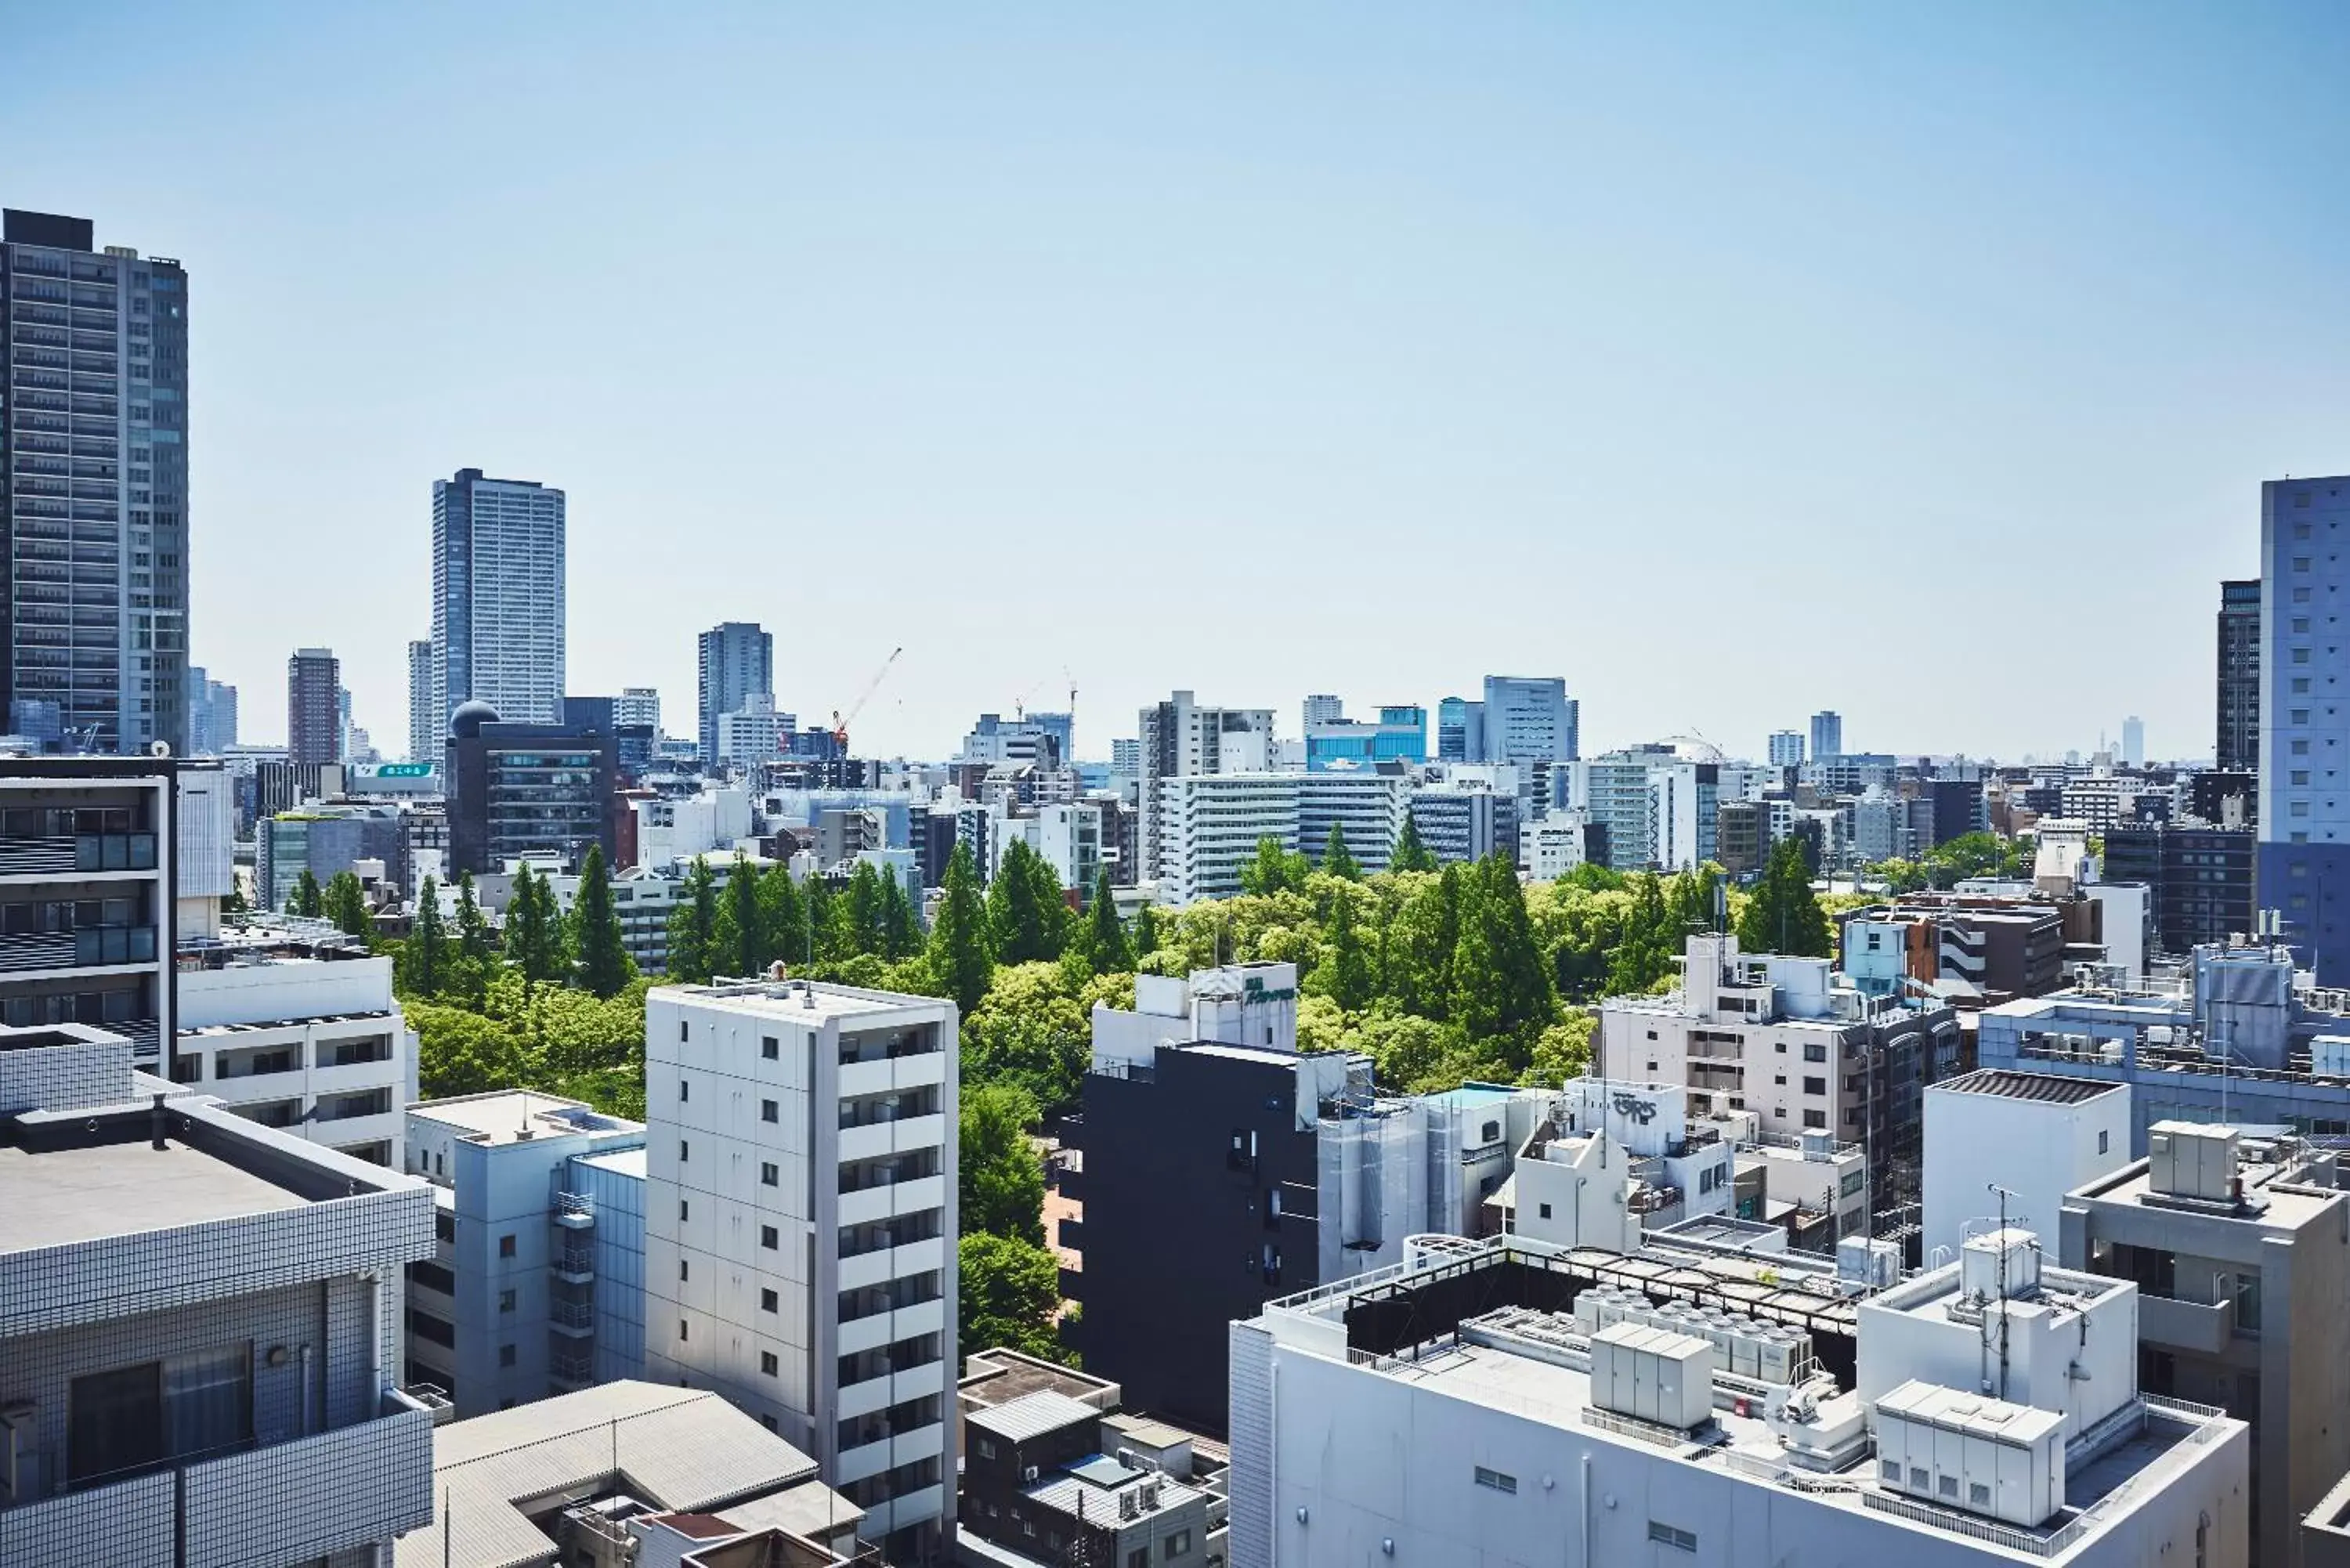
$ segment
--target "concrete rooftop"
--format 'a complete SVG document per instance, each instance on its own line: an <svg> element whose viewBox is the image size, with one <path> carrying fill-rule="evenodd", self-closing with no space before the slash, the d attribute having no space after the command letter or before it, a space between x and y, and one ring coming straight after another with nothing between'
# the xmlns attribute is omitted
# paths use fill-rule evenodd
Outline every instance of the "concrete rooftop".
<svg viewBox="0 0 2350 1568"><path fill-rule="evenodd" d="M35 1153L0 1147L0 1252L18 1251L304 1207L307 1199L210 1154L172 1140L160 1151L142 1140Z"/></svg>

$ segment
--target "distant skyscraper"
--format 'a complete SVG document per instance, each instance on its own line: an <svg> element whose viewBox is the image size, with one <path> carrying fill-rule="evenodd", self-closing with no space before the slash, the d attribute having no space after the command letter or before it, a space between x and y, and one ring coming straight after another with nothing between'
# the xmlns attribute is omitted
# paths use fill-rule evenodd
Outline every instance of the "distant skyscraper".
<svg viewBox="0 0 2350 1568"><path fill-rule="evenodd" d="M338 661L329 649L315 648L299 649L288 660L288 761L300 766L339 762L343 750Z"/></svg>
<svg viewBox="0 0 2350 1568"><path fill-rule="evenodd" d="M186 753L192 755L219 755L237 743L238 695L236 687L210 680L203 667L190 667L187 672L188 707Z"/></svg>
<svg viewBox="0 0 2350 1568"><path fill-rule="evenodd" d="M1327 694L1310 694L1304 700L1302 718L1305 725L1338 722L1344 720L1344 703L1338 696Z"/></svg>
<svg viewBox="0 0 2350 1568"><path fill-rule="evenodd" d="M1485 755L1485 710L1483 702L1457 697L1446 697L1439 704L1437 757L1440 762L1482 762Z"/></svg>
<svg viewBox="0 0 2350 1568"><path fill-rule="evenodd" d="M2262 583L2256 580L2223 580L2217 628L2217 726L2215 757L2220 771L2250 772L2260 765Z"/></svg>
<svg viewBox="0 0 2350 1568"><path fill-rule="evenodd" d="M427 639L409 641L409 761L412 763L438 763L442 760L446 723L435 709L433 643Z"/></svg>
<svg viewBox="0 0 2350 1568"><path fill-rule="evenodd" d="M2257 898L2262 908L2279 910L2300 962L2315 966L2320 985L2350 984L2350 794L2334 775L2350 738L2341 694L2350 677L2350 647L2326 619L2350 592L2350 570L2340 552L2343 527L2350 524L2350 476L2272 481L2263 484L2262 513L2262 618L2260 652Z"/></svg>
<svg viewBox="0 0 2350 1568"><path fill-rule="evenodd" d="M1768 761L1773 766L1801 765L1805 757L1805 742L1802 733L1793 731L1782 731L1772 733L1768 742Z"/></svg>
<svg viewBox="0 0 2350 1568"><path fill-rule="evenodd" d="M699 648L699 742L705 763L716 760L719 716L743 710L751 696L774 697L773 638L755 623L726 622L701 634Z"/></svg>
<svg viewBox="0 0 2350 1568"><path fill-rule="evenodd" d="M2146 760L2144 721L2135 714L2125 718L2121 732L2121 759L2126 765L2132 768L2143 767Z"/></svg>
<svg viewBox="0 0 2350 1568"><path fill-rule="evenodd" d="M0 218L0 276L7 284L0 317L0 523L5 523L6 628L0 635L0 690L8 730L62 737L99 752L140 752L158 739L184 753L192 692L186 683L188 431L187 275L178 262L113 246L96 252L91 221L8 209Z"/></svg>
<svg viewBox="0 0 2350 1568"><path fill-rule="evenodd" d="M1841 715L1834 711L1822 711L1812 716L1810 727L1810 749L1814 760L1845 755Z"/></svg>
<svg viewBox="0 0 2350 1568"><path fill-rule="evenodd" d="M1483 687L1484 761L1504 763L1575 761L1578 756L1578 704L1567 698L1563 679L1487 676Z"/></svg>
<svg viewBox="0 0 2350 1568"><path fill-rule="evenodd" d="M623 687L616 700L614 721L619 726L645 726L658 732L660 722L660 704L658 690L648 687Z"/></svg>
<svg viewBox="0 0 2350 1568"><path fill-rule="evenodd" d="M435 730L444 732L450 714L467 699L484 700L507 722L559 722L566 673L566 493L534 482L486 478L480 469L463 469L433 488L432 707Z"/></svg>

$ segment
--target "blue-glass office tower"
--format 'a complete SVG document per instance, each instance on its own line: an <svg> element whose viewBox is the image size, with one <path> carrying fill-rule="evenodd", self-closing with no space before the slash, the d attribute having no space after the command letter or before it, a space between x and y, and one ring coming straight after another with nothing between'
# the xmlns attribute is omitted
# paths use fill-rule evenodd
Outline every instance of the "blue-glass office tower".
<svg viewBox="0 0 2350 1568"><path fill-rule="evenodd" d="M1449 696L1440 701L1438 711L1438 760L1445 762L1480 762L1484 760L1484 706L1482 701Z"/></svg>
<svg viewBox="0 0 2350 1568"><path fill-rule="evenodd" d="M2315 967L2321 985L2350 984L2350 724L2344 720L2350 688L2350 476L2268 481L2262 496L2262 643L2260 655L2257 903L2280 912L2299 961Z"/></svg>
<svg viewBox="0 0 2350 1568"><path fill-rule="evenodd" d="M1834 711L1822 711L1814 714L1810 722L1810 751L1814 760L1845 755L1841 715Z"/></svg>
<svg viewBox="0 0 2350 1568"><path fill-rule="evenodd" d="M1579 759L1579 704L1567 697L1563 679L1489 676L1485 679L1483 702L1484 761L1501 763L1524 763L1544 761L1566 762Z"/></svg>
<svg viewBox="0 0 2350 1568"><path fill-rule="evenodd" d="M73 750L142 752L155 740L187 750L188 277L178 262L115 246L95 250L92 221L7 209L0 224L0 525L9 591L0 597L0 688L7 729Z"/></svg>

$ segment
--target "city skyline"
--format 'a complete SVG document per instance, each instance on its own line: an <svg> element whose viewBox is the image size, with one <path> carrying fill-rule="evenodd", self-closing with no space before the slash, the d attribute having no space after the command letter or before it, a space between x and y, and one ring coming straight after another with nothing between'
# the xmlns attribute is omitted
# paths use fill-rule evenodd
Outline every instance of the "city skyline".
<svg viewBox="0 0 2350 1568"><path fill-rule="evenodd" d="M806 716L847 702L894 645L907 655L860 722L860 750L942 751L971 718L1076 681L1087 727L1187 686L1211 702L1280 705L1341 682L1351 705L1468 693L1487 670L1558 671L1584 703L1585 751L1693 731L1742 753L1824 705L1884 751L2059 755L2141 713L2155 756L2209 752L2210 584L2254 569L2261 482L2350 467L2334 216L2299 199L2346 150L2319 87L2350 32L2321 10L2132 34L2132 72L2108 70L2116 13L1967 18L1448 18L1252 17L1251 47L1210 46L1204 19L1087 18L1045 35L968 21L702 16L656 40L594 16L565 20L562 70L515 85L496 62L546 37L531 16L470 19L477 48L449 61L441 21L47 16L0 66L0 127L29 137L70 101L88 130L13 174L8 199L184 258L206 301L191 324L192 661L254 692L297 645L333 643L370 732L397 737L431 548L418 518L430 482L463 464L541 478L573 496L570 690L691 691L694 633L724 619L758 620L784 643L778 704ZM1921 705L1900 658L1825 664L1837 628L1930 585L1966 619L1981 677ZM704 345L608 306L677 279L749 272L771 303ZM1177 536L1204 570L1228 562L1251 591L1187 595L1184 638L1132 635L1149 544ZM2130 659L2089 662L2053 692L2029 632L2054 613L2132 631ZM215 178L196 188L136 152L157 117ZM1428 543L1471 525L1496 572L1431 574ZM284 92L224 99L201 86L229 57L266 64ZM2017 586L2053 563L2084 571L2094 593L2036 597ZM874 542L939 572L874 576ZM1825 618L1818 638L1765 630L1792 606ZM1059 533L1090 546L1046 558L1015 543ZM743 200L747 171L790 201ZM1092 124L1084 150L1047 132Z"/></svg>

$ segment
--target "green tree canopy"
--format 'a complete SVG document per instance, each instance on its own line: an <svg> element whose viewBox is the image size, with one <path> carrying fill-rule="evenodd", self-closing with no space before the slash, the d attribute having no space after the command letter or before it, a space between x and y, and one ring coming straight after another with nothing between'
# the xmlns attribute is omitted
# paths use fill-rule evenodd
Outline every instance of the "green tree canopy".
<svg viewBox="0 0 2350 1568"><path fill-rule="evenodd" d="M581 987L600 998L617 995L634 977L635 968L626 950L600 846L592 844L587 852L570 917L575 973Z"/></svg>
<svg viewBox="0 0 2350 1568"><path fill-rule="evenodd" d="M1067 912L1057 880L1048 865L1023 841L1015 840L1007 846L987 893L987 915L999 962L1013 964L1056 959L1063 950Z"/></svg>
<svg viewBox="0 0 2350 1568"><path fill-rule="evenodd" d="M558 981L563 971L560 932L551 888L525 863L515 873L507 908L505 949L509 961L519 969L526 985Z"/></svg>
<svg viewBox="0 0 2350 1568"><path fill-rule="evenodd" d="M1472 1042L1485 1037L1521 1044L1530 1053L1533 1037L1557 1017L1549 966L1535 941L1522 889L1512 863L1499 853L1478 863L1462 883L1463 898L1451 984L1450 1016ZM1511 1056L1522 1069L1525 1052Z"/></svg>
<svg viewBox="0 0 2350 1568"><path fill-rule="evenodd" d="M374 923L363 887L353 871L344 870L331 876L322 897L323 915L340 930L348 935L365 938L373 935Z"/></svg>
<svg viewBox="0 0 2350 1568"><path fill-rule="evenodd" d="M1156 951L1159 945L1159 923L1152 906L1146 902L1138 912L1133 929L1132 942L1133 951L1138 961Z"/></svg>
<svg viewBox="0 0 2350 1568"><path fill-rule="evenodd" d="M990 937L988 913L978 887L973 859L968 845L959 843L951 854L942 885L938 914L930 937L928 954L932 971L941 990L955 1001L964 1018L969 1019L987 992L994 972L994 953Z"/></svg>
<svg viewBox="0 0 2350 1568"><path fill-rule="evenodd" d="M1796 840L1789 836L1774 846L1763 876L1736 922L1741 950L1795 956L1827 957L1832 951L1830 923L1811 886L1810 873Z"/></svg>
<svg viewBox="0 0 2350 1568"><path fill-rule="evenodd" d="M485 961L491 956L491 935L488 922L478 902L472 872L460 873L456 924L461 958Z"/></svg>
<svg viewBox="0 0 2350 1568"><path fill-rule="evenodd" d="M1356 928L1355 898L1343 890L1331 899L1331 915L1325 930L1320 958L1309 980L1314 991L1327 997L1347 1013L1357 1012L1369 1005L1375 992L1370 957Z"/></svg>
<svg viewBox="0 0 2350 1568"><path fill-rule="evenodd" d="M718 897L716 882L704 857L696 856L687 868L670 916L666 974L673 981L693 983L706 982L712 977L716 932Z"/></svg>
<svg viewBox="0 0 2350 1568"><path fill-rule="evenodd" d="M739 978L756 977L764 972L772 954L759 895L759 874L745 857L739 854L733 859L719 898L713 932L711 961L714 971Z"/></svg>
<svg viewBox="0 0 2350 1568"><path fill-rule="evenodd" d="M306 865L289 895L286 911L296 916L314 919L323 918L325 906L324 893L314 874Z"/></svg>
<svg viewBox="0 0 2350 1568"><path fill-rule="evenodd" d="M1114 891L1107 867L1097 871L1087 915L1085 950L1094 973L1104 974L1133 970L1136 958L1124 927L1118 918Z"/></svg>
<svg viewBox="0 0 2350 1568"><path fill-rule="evenodd" d="M1389 870L1399 872L1432 872L1438 870L1438 863L1434 855L1424 844L1418 831L1415 819L1407 812L1403 826L1390 856Z"/></svg>
<svg viewBox="0 0 2350 1568"><path fill-rule="evenodd" d="M1240 867L1239 879L1243 894L1264 896L1302 890L1313 867L1304 856L1285 850L1276 837L1269 835L1260 838L1254 857Z"/></svg>
<svg viewBox="0 0 2350 1568"><path fill-rule="evenodd" d="M437 880L428 874L420 887L415 917L397 966L402 985L409 993L426 998L437 997L443 985L449 957L446 928L441 910Z"/></svg>
<svg viewBox="0 0 2350 1568"><path fill-rule="evenodd" d="M1055 1320L1061 1304L1057 1260L1053 1253L1029 1241L983 1232L962 1235L958 1259L960 1351L965 1356L999 1345L1047 1360L1073 1363L1075 1359L1060 1342Z"/></svg>
<svg viewBox="0 0 2350 1568"><path fill-rule="evenodd" d="M1348 848L1342 824L1333 821L1325 845L1319 869L1329 876L1350 881L1359 880L1362 875L1361 867Z"/></svg>
<svg viewBox="0 0 2350 1568"><path fill-rule="evenodd" d="M959 1188L960 1222L964 1233L985 1232L1041 1245L1045 1241L1041 1213L1045 1186L1042 1162L1026 1129L1039 1119L1036 1103L1024 1089L1006 1084L969 1086L962 1095L960 1109Z"/></svg>

